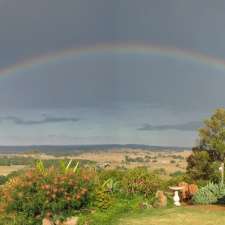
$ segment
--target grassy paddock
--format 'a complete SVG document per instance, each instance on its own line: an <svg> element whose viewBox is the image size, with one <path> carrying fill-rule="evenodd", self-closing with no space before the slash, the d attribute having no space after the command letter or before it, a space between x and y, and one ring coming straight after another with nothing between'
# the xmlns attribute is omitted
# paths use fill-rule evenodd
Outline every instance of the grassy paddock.
<svg viewBox="0 0 225 225"><path fill-rule="evenodd" d="M165 209L153 209L145 213L129 215L124 218L120 219L118 224L121 225L181 225L179 224L186 225L225 225L225 207L212 207L210 206L206 207L196 206L191 207L185 207Z"/></svg>

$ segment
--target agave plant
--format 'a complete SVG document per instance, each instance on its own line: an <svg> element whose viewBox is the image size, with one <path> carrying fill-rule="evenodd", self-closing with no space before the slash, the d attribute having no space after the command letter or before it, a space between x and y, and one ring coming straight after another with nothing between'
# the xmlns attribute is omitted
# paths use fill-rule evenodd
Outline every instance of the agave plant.
<svg viewBox="0 0 225 225"><path fill-rule="evenodd" d="M193 202L196 204L210 204L218 202L218 200L224 197L225 195L225 186L222 184L220 184L208 183L205 187L201 188L194 196L193 198Z"/></svg>

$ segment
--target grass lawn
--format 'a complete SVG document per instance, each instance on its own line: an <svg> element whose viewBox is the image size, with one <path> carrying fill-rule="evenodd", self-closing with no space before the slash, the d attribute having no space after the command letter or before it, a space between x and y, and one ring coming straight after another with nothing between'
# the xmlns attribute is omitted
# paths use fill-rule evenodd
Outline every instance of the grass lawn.
<svg viewBox="0 0 225 225"><path fill-rule="evenodd" d="M153 209L147 212L142 214L130 215L125 218L120 219L118 224L121 225L225 225L225 207L215 206L194 206L192 207L184 207L165 209Z"/></svg>

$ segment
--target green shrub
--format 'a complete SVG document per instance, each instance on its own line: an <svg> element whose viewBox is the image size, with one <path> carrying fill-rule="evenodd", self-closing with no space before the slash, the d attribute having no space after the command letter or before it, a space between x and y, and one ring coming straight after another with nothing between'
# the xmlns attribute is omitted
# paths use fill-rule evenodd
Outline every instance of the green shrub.
<svg viewBox="0 0 225 225"><path fill-rule="evenodd" d="M4 184L7 180L7 177L5 176L0 176L0 185Z"/></svg>
<svg viewBox="0 0 225 225"><path fill-rule="evenodd" d="M120 192L120 184L117 176L121 177L120 176L115 170L110 170L112 171L104 171L104 172L99 174L98 177L96 184L95 182L93 205L99 209L102 210L102 209L106 209L110 207L114 201L114 199ZM111 176L111 178L109 178L109 173ZM107 178L106 180L102 178Z"/></svg>
<svg viewBox="0 0 225 225"><path fill-rule="evenodd" d="M106 180L111 179L113 179L115 181L121 181L125 174L125 171L121 169L113 169L109 170L103 170L99 171L98 175L100 183L103 184Z"/></svg>
<svg viewBox="0 0 225 225"><path fill-rule="evenodd" d="M112 196L109 191L108 191L103 187L101 187L97 188L96 186L95 191L95 198L94 203L93 205L99 209L101 210L106 209L108 209L113 203L114 198Z"/></svg>
<svg viewBox="0 0 225 225"><path fill-rule="evenodd" d="M193 196L193 200L192 198L194 204L210 204L215 203L219 201L219 199L223 198L225 195L225 186L220 184L216 184L210 183L203 187Z"/></svg>
<svg viewBox="0 0 225 225"><path fill-rule="evenodd" d="M216 183L220 182L221 178L221 175L219 170L217 169L219 168L221 163L219 161L215 161L212 159L211 158L211 153L210 155L207 151L199 150L194 148L193 151L193 152L187 159L187 164L188 162L187 169L187 174L194 180L204 180L208 182L209 181Z"/></svg>
<svg viewBox="0 0 225 225"><path fill-rule="evenodd" d="M179 170L176 171L170 174L171 177L174 177L183 176L185 173Z"/></svg>
<svg viewBox="0 0 225 225"><path fill-rule="evenodd" d="M126 176L123 177L122 182L122 187L125 192L127 195L140 194L146 196L146 197L151 195L157 191L161 186L162 182L158 175L154 174L155 173L150 172L145 168L136 168L131 170L129 170L126 175Z"/></svg>

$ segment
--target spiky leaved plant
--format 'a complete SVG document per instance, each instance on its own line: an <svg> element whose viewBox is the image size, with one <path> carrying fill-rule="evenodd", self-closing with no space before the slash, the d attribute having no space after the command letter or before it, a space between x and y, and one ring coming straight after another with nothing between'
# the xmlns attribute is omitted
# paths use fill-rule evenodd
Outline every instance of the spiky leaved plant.
<svg viewBox="0 0 225 225"><path fill-rule="evenodd" d="M218 202L218 200L224 197L225 195L225 186L221 184L208 183L206 186L201 188L193 197L193 199L192 199L194 204L212 204Z"/></svg>

